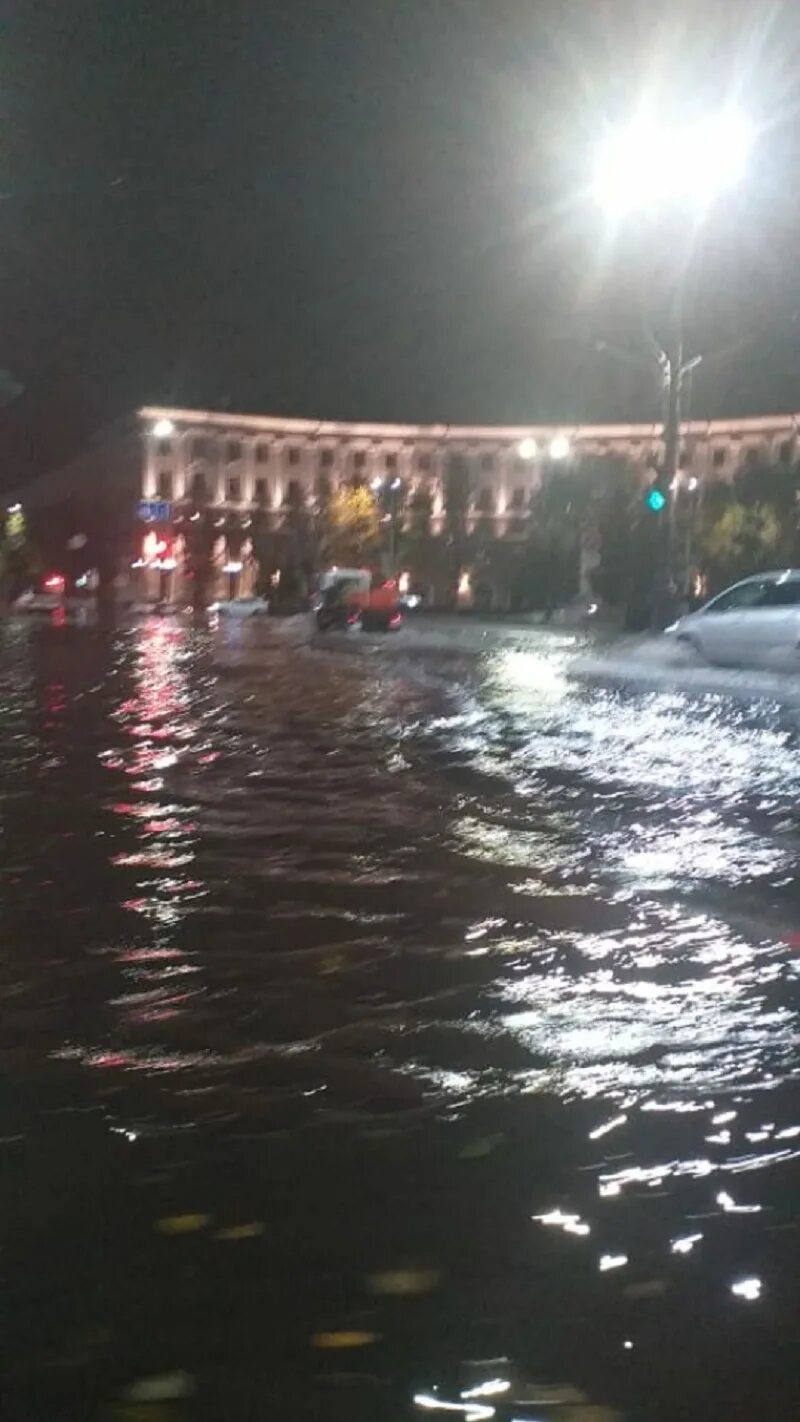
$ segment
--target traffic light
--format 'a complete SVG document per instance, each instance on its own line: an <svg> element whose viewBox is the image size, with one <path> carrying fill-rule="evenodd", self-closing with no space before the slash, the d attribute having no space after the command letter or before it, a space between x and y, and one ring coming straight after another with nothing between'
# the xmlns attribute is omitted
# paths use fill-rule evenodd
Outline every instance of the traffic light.
<svg viewBox="0 0 800 1422"><path fill-rule="evenodd" d="M644 505L652 514L660 514L664 509L668 500L668 492L665 485L663 471L656 469L649 485L644 492Z"/></svg>

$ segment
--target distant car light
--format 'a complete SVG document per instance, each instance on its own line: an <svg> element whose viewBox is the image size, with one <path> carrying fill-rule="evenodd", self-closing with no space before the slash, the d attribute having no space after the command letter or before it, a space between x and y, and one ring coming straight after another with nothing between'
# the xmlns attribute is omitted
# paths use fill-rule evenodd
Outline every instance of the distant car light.
<svg viewBox="0 0 800 1422"><path fill-rule="evenodd" d="M43 587L45 592L56 594L63 594L65 586L65 579L63 575L57 573L53 573L46 576L43 581Z"/></svg>

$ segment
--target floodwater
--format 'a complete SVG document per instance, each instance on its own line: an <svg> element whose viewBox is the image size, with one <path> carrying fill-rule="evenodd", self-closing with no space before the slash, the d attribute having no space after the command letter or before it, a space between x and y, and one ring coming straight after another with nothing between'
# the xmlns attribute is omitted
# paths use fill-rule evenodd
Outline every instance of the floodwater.
<svg viewBox="0 0 800 1422"><path fill-rule="evenodd" d="M571 677L587 648L568 634L472 628L301 646L283 629L255 624L200 628L157 619L112 632L28 621L0 627L0 831L2 835L2 1122L6 1415L29 1422L416 1419L452 1410L469 1419L743 1419L797 1416L796 1334L799 1298L800 712L791 687L695 683L667 670L660 682Z"/></svg>

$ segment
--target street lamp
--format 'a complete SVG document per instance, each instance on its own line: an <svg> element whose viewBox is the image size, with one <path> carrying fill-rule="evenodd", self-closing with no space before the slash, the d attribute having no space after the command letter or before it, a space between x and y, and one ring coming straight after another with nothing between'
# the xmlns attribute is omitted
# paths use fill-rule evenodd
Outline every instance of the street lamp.
<svg viewBox="0 0 800 1422"><path fill-rule="evenodd" d="M734 108L729 108L683 125L662 124L643 111L625 126L607 132L596 154L593 190L596 201L614 221L637 212L648 216L670 210L685 219L702 217L717 198L737 185L744 174L756 136L753 124ZM681 397L686 378L700 362L701 357L683 360L683 309L687 264L684 254L679 251L671 307L671 328L668 347L655 351L665 393L664 450L660 490L674 490L678 472L681 422ZM663 552L655 571L657 599L668 614L672 580L672 505L664 515ZM660 511L653 502L649 506L655 513Z"/></svg>
<svg viewBox="0 0 800 1422"><path fill-rule="evenodd" d="M152 431L153 436L158 439L169 439L174 433L175 428L173 422L167 418L161 418L154 423Z"/></svg>
<svg viewBox="0 0 800 1422"><path fill-rule="evenodd" d="M391 570L394 575L397 558L397 530L398 494L402 484L401 478L397 475L390 480L385 480L379 476L374 476L370 482L370 487L373 493L379 498L388 492L388 511L383 520L389 524L389 554Z"/></svg>
<svg viewBox="0 0 800 1422"><path fill-rule="evenodd" d="M564 435L559 435L552 438L549 445L549 455L552 460L559 461L567 458L570 452L570 447L569 440Z"/></svg>
<svg viewBox="0 0 800 1422"><path fill-rule="evenodd" d="M622 216L635 210L648 212L670 206L703 210L720 195L735 186L743 176L755 137L754 127L744 115L733 109L727 109L690 124L670 126L640 114L627 125L608 131L599 148L594 175L595 199L613 216Z"/></svg>
<svg viewBox="0 0 800 1422"><path fill-rule="evenodd" d="M531 437L526 437L521 440L518 446L518 453L520 458L526 461L535 459L537 452L537 443L535 439Z"/></svg>

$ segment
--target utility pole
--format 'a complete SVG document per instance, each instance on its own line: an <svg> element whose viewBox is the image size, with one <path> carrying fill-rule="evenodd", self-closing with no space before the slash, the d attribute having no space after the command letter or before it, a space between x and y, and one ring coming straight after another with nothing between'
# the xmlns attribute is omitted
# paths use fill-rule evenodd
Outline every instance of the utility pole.
<svg viewBox="0 0 800 1422"><path fill-rule="evenodd" d="M676 300L673 311L673 336L670 352L652 337L650 359L659 371L664 397L663 435L664 451L663 459L658 467L654 488L645 500L660 522L652 586L652 621L654 627L666 625L673 618L675 597L673 560L676 506L679 493L679 474L683 391L687 377L701 362L702 356L698 355L684 361L680 303ZM647 362L605 341L598 341L593 345L596 351L639 369Z"/></svg>
<svg viewBox="0 0 800 1422"><path fill-rule="evenodd" d="M677 503L680 491L679 486L682 398L686 377L700 364L702 357L698 355L687 361L683 360L683 344L680 323L676 321L676 330L671 353L661 349L658 354L665 390L665 414L663 427L664 453L661 480L667 503L662 515L660 546L654 582L653 620L655 626L662 626L673 618L675 610L675 591L674 543Z"/></svg>

